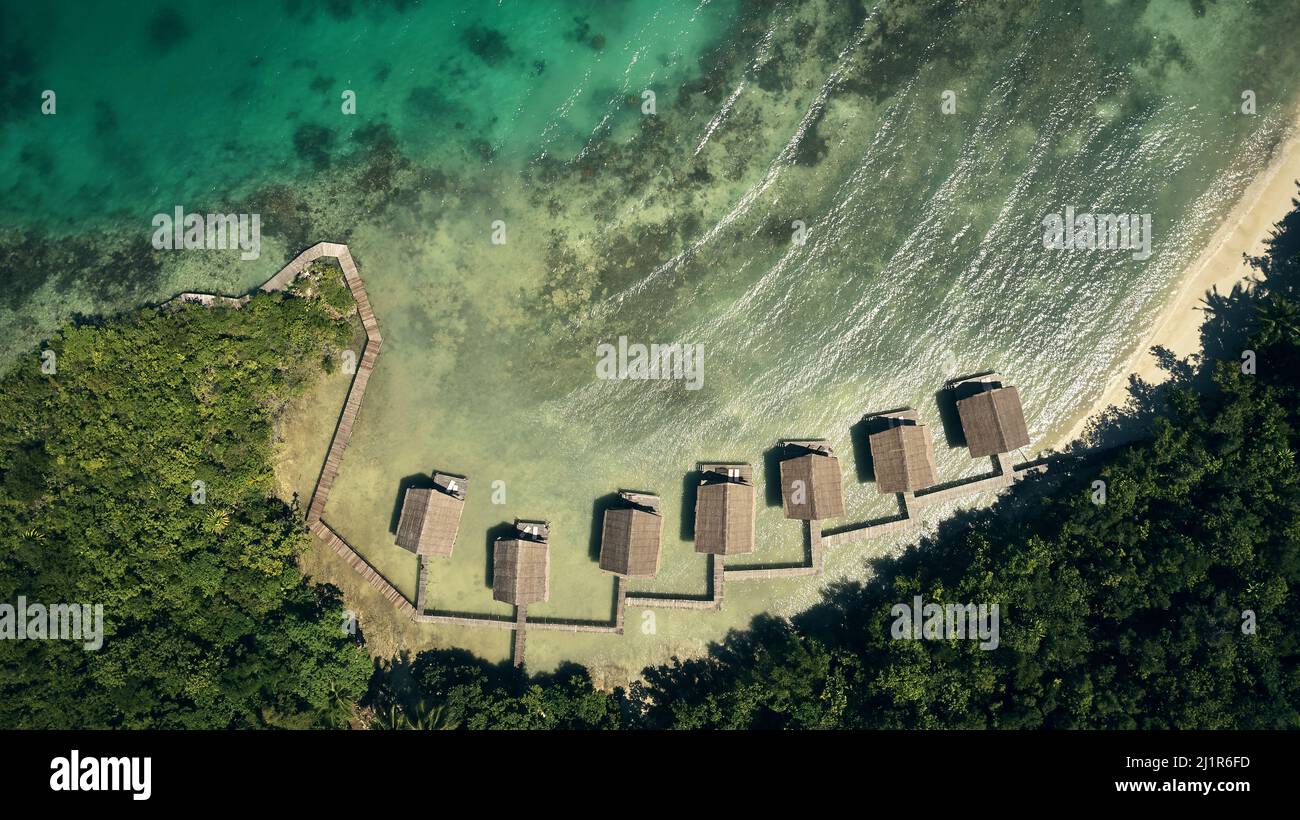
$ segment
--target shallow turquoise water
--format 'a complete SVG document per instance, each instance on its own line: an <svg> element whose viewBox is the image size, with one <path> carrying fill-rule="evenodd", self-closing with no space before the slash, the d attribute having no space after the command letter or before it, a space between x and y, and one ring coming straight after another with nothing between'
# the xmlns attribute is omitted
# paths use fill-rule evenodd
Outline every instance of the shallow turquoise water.
<svg viewBox="0 0 1300 820"><path fill-rule="evenodd" d="M702 592L705 568L681 525L683 476L699 460L762 460L778 437L827 436L840 452L851 520L886 513L890 504L858 473L850 430L863 413L912 404L932 425L944 480L983 469L943 440L933 394L948 377L992 366L1020 386L1036 446L1100 392L1178 275L1279 140L1296 95L1298 4L1081 3L1077 5L888 3L878 9L840 1L711 3L338 3L309 14L305 3L164 4L58 4L55 10L4 5L6 68L0 129L0 251L14 281L0 308L6 358L25 352L72 312L112 312L188 289L242 290L264 279L309 241L347 241L359 261L386 340L327 519L410 595L415 565L387 531L400 478L434 468L469 474L472 485L456 556L431 571L433 606L492 612L484 561L489 529L517 515L553 521L552 599L537 615L596 618L607 614L610 584L589 555L593 500L624 486L660 492L666 500L665 552L655 589ZM791 612L813 601L823 580L729 587L724 613L660 613L655 632L622 636L530 635L529 663L541 668L571 656L617 675L672 652L691 653L762 611ZM175 207L262 212L264 257L246 264L218 254L159 254L148 248L151 215ZM1045 251L1039 220L1065 208L1152 215L1153 256ZM705 345L705 386L595 379L596 345L617 340ZM799 530L766 505L758 517L759 562L798 558ZM830 556L827 580L862 575L864 559L895 547L882 542ZM436 637L498 657L509 649L500 636L443 631ZM39 115L40 89L58 91L58 114ZM339 111L344 89L357 91L356 116ZM1245 88L1259 100L1256 116L1239 111ZM653 118L639 108L644 89L658 95ZM490 483L507 484L507 503L491 504ZM793 220L809 227L805 245L790 242ZM490 242L493 221L508 225L506 245ZM956 111L942 111L944 91L956 92Z"/></svg>
<svg viewBox="0 0 1300 820"><path fill-rule="evenodd" d="M484 142L501 161L524 161L545 150L571 157L625 92L642 90L689 65L725 19L728 2L662 4L651 0L625 4L455 3L275 3L235 0L216 9L209 3L5 3L3 32L9 62L0 157L5 169L0 218L66 229L83 229L87 222L166 210L177 203L216 205L231 190L322 167L349 145L356 129L391 124L406 151L446 161ZM57 114L47 118L37 114L44 89L56 91ZM342 117L343 91L356 92L356 117Z"/></svg>

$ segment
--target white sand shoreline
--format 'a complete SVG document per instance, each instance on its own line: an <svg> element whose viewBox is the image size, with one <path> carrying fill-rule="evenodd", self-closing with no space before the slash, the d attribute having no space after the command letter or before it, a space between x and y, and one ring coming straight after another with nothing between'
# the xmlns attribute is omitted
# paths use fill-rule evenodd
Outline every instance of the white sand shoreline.
<svg viewBox="0 0 1300 820"><path fill-rule="evenodd" d="M1131 375L1153 384L1163 382L1167 375L1159 368L1150 348L1162 345L1181 358L1201 351L1200 329L1205 319L1201 306L1205 295L1213 289L1227 295L1236 285L1249 279L1254 270L1243 261L1243 255L1260 256L1271 228L1293 208L1292 199L1298 195L1296 181L1300 179L1300 110L1296 113L1269 164L1252 180L1196 260L1179 277L1177 286L1132 353L1112 377L1096 401L1043 438L1042 450L1060 449L1080 436L1092 418L1113 405L1126 405Z"/></svg>

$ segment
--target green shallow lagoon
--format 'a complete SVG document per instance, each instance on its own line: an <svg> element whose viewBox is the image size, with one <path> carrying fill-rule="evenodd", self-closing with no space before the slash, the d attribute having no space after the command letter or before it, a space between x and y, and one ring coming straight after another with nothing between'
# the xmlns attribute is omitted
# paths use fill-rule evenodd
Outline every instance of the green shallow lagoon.
<svg viewBox="0 0 1300 820"><path fill-rule="evenodd" d="M9 361L75 313L112 313L186 289L240 291L265 279L302 247L321 239L348 242L360 266L386 342L325 517L407 595L414 596L415 558L394 546L390 525L401 479L437 468L470 476L470 491L455 557L430 563L429 606L456 611L508 613L491 600L486 566L490 532L517 516L552 520L551 601L529 611L547 617L608 618L613 584L591 555L595 501L622 487L660 492L666 504L661 574L633 588L702 594L706 568L682 524L685 475L701 460L750 460L764 479L764 455L780 437L826 436L842 461L849 523L893 511L858 472L850 429L864 413L912 404L932 426L942 480L986 470L944 442L933 393L952 375L995 367L1020 387L1036 446L1096 397L1124 359L1172 284L1282 137L1296 100L1298 3L880 4L805 2L567 4L336 3L327 12L305 3L172 4L4 9L5 106L0 125L0 246L14 282L0 308ZM632 609L624 637L530 632L527 661L537 671L576 659L615 682L670 654L694 654L764 610L790 614L815 601L823 584L868 573L867 561L901 547L885 540L829 553L823 579L729 584L723 612L655 612L653 635ZM152 251L150 217L177 206L262 213L262 258ZM1083 211L1152 214L1153 254L1143 262L1124 252L1045 251L1040 220L1070 204ZM595 379L596 345L623 337L642 342L703 344L704 386ZM802 533L760 489L757 563L798 560ZM438 640L500 660L510 652L502 633L425 627ZM39 116L40 90L58 90L58 115ZM342 90L357 91L357 115L339 112ZM1258 114L1240 114L1242 90L1255 91ZM643 90L656 92L656 114L641 114ZM795 219L807 224L807 243L790 241ZM505 481L506 504L490 503L495 480ZM506 244L492 244L493 221L506 223ZM941 112L943 91L956 92L956 113Z"/></svg>

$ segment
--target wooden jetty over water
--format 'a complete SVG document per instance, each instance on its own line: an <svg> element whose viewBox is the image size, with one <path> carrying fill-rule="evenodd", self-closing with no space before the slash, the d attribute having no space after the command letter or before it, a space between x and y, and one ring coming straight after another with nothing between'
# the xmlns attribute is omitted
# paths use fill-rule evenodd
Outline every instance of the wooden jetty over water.
<svg viewBox="0 0 1300 820"><path fill-rule="evenodd" d="M1018 392L994 373L957 381L958 411L972 457L991 457L996 471L988 475L937 487L929 432L912 410L881 415L880 438L869 438L879 492L898 494L902 511L900 516L823 530L824 521L844 515L840 463L825 439L784 440L786 456L780 463L782 503L786 517L805 522L806 560L796 565L727 565L727 557L753 552L755 491L749 464L702 464L696 511L696 551L708 555L707 593L701 597L628 592L627 577L652 577L658 570L662 520L658 495L622 492L623 507L607 511L602 532L601 568L614 573L612 612L608 621L529 617L528 606L549 598L549 525L543 521L516 520L515 537L494 542L493 598L515 605L514 616L436 612L424 608L428 556L452 554L465 496L465 479L440 473L434 476L435 489L409 490L404 498L397 542L417 554L417 601L410 601L322 519L383 341L355 260L345 244L321 242L305 250L258 289L264 291L284 290L313 262L326 256L338 259L367 338L305 516L308 529L402 613L421 623L513 631L513 663L524 664L527 630L622 635L628 607L708 610L722 607L726 581L769 580L820 575L826 550L917 526L922 508L973 494L1004 489L1027 474L1047 469L1044 462L1014 466L1009 453L1029 443ZM194 302L211 307L241 308L250 298L185 292L162 305L170 310Z"/></svg>

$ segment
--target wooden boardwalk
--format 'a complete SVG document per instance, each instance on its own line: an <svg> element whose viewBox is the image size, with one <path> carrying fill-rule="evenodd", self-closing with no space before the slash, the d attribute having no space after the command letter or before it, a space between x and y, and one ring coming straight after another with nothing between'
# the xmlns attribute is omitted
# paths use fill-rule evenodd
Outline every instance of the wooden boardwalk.
<svg viewBox="0 0 1300 820"><path fill-rule="evenodd" d="M420 623L439 624L455 626L495 628L509 630L515 629L516 624L512 617L484 615L457 615L426 611L417 613L413 616L413 620Z"/></svg>
<svg viewBox="0 0 1300 820"><path fill-rule="evenodd" d="M365 331L367 340L351 384L333 437L307 512L307 520L309 524L320 519L337 476L346 450L374 367L379 355L382 339L363 281L346 245L330 243L319 243L302 253L262 287L265 291L273 283L280 288L287 286L307 265L323 256L332 256L337 258L352 295Z"/></svg>
<svg viewBox="0 0 1300 820"><path fill-rule="evenodd" d="M401 613L414 617L417 613L416 607L385 578L381 575L335 532L322 521L318 520L308 525L309 529L337 554L366 581L376 588L386 600L395 605Z"/></svg>
<svg viewBox="0 0 1300 820"><path fill-rule="evenodd" d="M417 574L416 603L415 607L418 612L423 612L426 595L427 571L427 565L426 556L421 555L417 555L417 561L418 569Z"/></svg>
<svg viewBox="0 0 1300 820"><path fill-rule="evenodd" d="M705 597L677 596L650 594L639 595L623 593L624 606L651 608L699 610L721 609L724 597L724 582L725 558L720 555L709 555L710 571L709 594Z"/></svg>
<svg viewBox="0 0 1300 820"><path fill-rule="evenodd" d="M513 617L428 611L424 609L427 567L423 557L418 559L416 602L409 600L323 520L323 514L342 463L383 340L360 273L346 244L322 242L309 247L258 288L266 292L286 289L311 263L323 257L337 258L366 333L366 341L305 515L307 527L400 612L420 623L513 631L512 655L515 666L524 665L527 630L623 635L627 607L699 610L717 610L723 605L726 580L769 580L820 575L824 568L824 550L917 526L921 508L981 492L1006 489L1022 476L1046 469L1045 462L1014 467L1008 454L996 455L996 473L917 493L899 493L904 513L896 518L853 525L824 533L820 521L805 522L808 544L808 561L797 565L727 567L723 556L709 555L709 593L703 597L628 593L625 579L616 575L612 618L609 622L529 617L527 605L517 606ZM162 304L163 308L175 308L187 303L236 308L244 306L251 297L185 292Z"/></svg>
<svg viewBox="0 0 1300 820"><path fill-rule="evenodd" d="M360 274L347 246L342 244L321 242L306 249L258 289L265 292L281 290L290 286L309 264L323 257L333 257L338 261L362 322L367 340L351 384L306 514L306 522L309 529L345 560L358 574L404 614L412 617L419 613L419 607L399 591L321 518L342 462L372 371L377 360L382 338ZM419 574L423 577L423 565Z"/></svg>
<svg viewBox="0 0 1300 820"><path fill-rule="evenodd" d="M917 493L899 493L906 513L899 518L878 522L871 522L838 529L833 534L823 534L822 541L825 547L834 547L917 526L921 521L920 510L924 507L946 502L981 492L995 491L1008 488L1024 476L1046 470L1047 464L1043 462L1014 466L1009 454L998 454L996 458L997 472L990 476L971 479Z"/></svg>
<svg viewBox="0 0 1300 820"><path fill-rule="evenodd" d="M751 567L740 567L728 569L725 574L732 580L765 580L820 575L823 567L823 538L820 521L814 520L804 523L809 544L807 563L793 566Z"/></svg>
<svg viewBox="0 0 1300 820"><path fill-rule="evenodd" d="M807 561L794 565L750 566L746 565L727 567L718 555L710 570L712 582L710 596L703 598L684 596L664 596L653 594L625 594L625 605L631 607L698 610L720 609L723 604L726 581L774 580L817 576L823 573L825 550L864 540L913 528L921 523L920 510L925 507L981 492L1000 490L1010 486L1022 476L1047 469L1045 463L1029 464L1014 467L1008 454L999 454L996 458L997 470L993 475L962 481L952 485L915 494L905 492L898 494L905 513L897 518L851 525L831 532L822 530L820 521L805 522L808 542Z"/></svg>
<svg viewBox="0 0 1300 820"><path fill-rule="evenodd" d="M513 664L517 667L524 666L527 628L527 604L521 604L516 607L512 656Z"/></svg>

